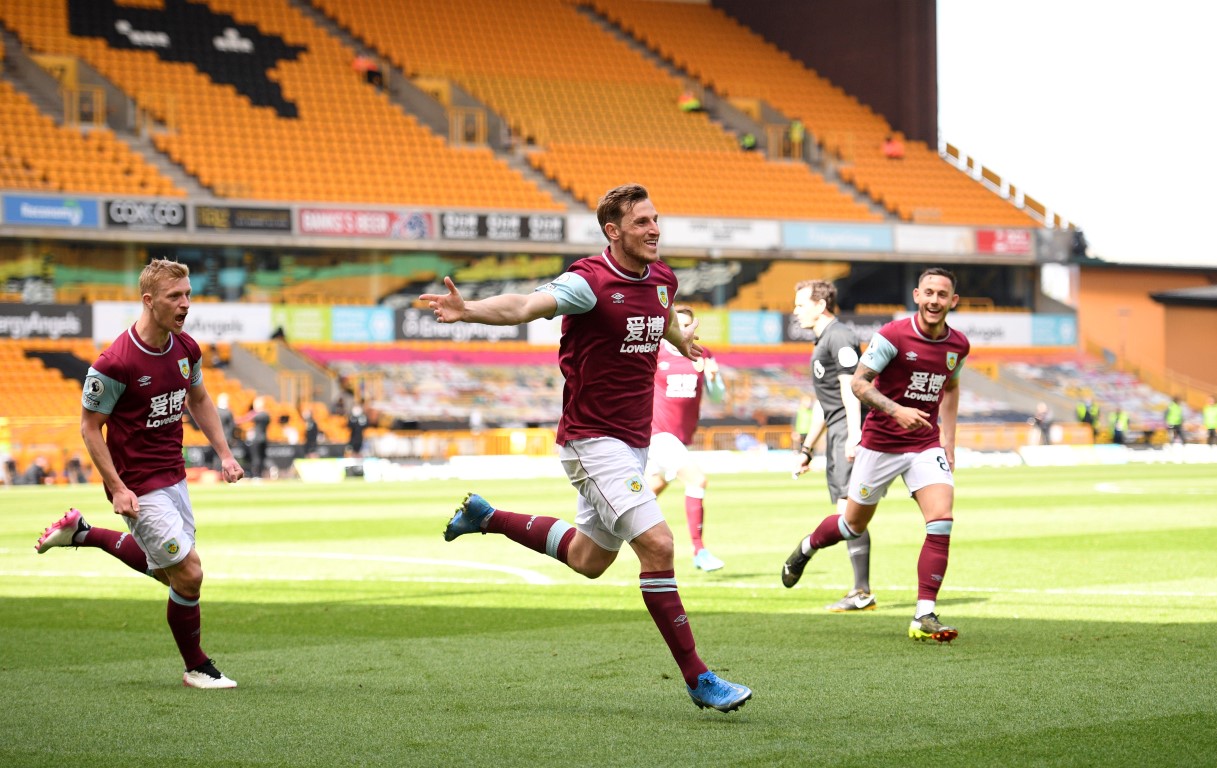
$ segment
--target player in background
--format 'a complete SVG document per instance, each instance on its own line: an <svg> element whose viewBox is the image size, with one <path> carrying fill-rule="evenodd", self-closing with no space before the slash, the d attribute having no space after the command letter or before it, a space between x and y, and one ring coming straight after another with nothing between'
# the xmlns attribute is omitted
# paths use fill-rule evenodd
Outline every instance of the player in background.
<svg viewBox="0 0 1217 768"><path fill-rule="evenodd" d="M609 190L599 202L596 215L609 244L602 253L576 261L566 272L527 295L506 294L466 303L449 277L444 279L449 293L422 295L441 323L468 322L511 326L562 314L559 365L565 379L562 413L557 432L560 460L579 497L574 527L561 519L498 510L477 494L469 494L447 524L443 536L449 541L470 533L495 533L556 559L587 578L599 578L614 561L623 543L628 543L641 562L640 584L643 600L678 665L694 704L727 712L741 707L752 695L751 689L719 678L700 659L675 580L673 535L653 494L643 480L650 437L656 362L661 340L666 339L686 357L696 360L702 351L695 341L695 322L683 330L672 307L678 281L670 268L659 259L659 216L644 187L629 184Z"/></svg>
<svg viewBox="0 0 1217 768"><path fill-rule="evenodd" d="M971 345L963 334L947 325L948 312L958 303L955 275L942 267L924 270L913 293L917 313L885 324L874 334L852 378L853 393L871 410L864 423L850 481L846 512L826 517L811 535L809 552L796 549L786 566L801 571L815 552L844 540L855 540L863 534L894 477L900 476L921 510L926 526L926 535L917 565L918 597L908 635L912 639L949 642L958 635L957 629L942 624L936 614L936 598L946 573L953 518L953 472L960 375Z"/></svg>
<svg viewBox="0 0 1217 768"><path fill-rule="evenodd" d="M826 478L829 497L838 514L845 514L852 465L861 433L862 414L859 402L852 390L852 380L859 358L859 346L854 331L837 320L837 290L832 283L821 280L808 280L796 284L794 313L801 326L814 332L816 340L811 362L811 369L816 397L810 429L801 447L799 463L795 470L796 477L808 471L815 444L822 433L827 432L826 455ZM873 610L877 604L869 584L870 532L864 530L859 537L848 542L847 547L854 574L854 586L843 598L825 608L831 612ZM793 554L783 566L781 577L784 586L791 589L799 580L812 548L810 534L803 538Z"/></svg>
<svg viewBox="0 0 1217 768"><path fill-rule="evenodd" d="M694 459L688 447L697 428L703 393L708 394L712 402L721 402L726 390L717 362L710 351L703 347L701 359L691 361L666 339L660 345L654 388L654 411L646 472L648 483L656 497L677 477L684 484L686 520L694 552L693 567L709 572L724 568L724 563L705 548L703 540L704 506L707 478ZM692 324L694 317L693 309L686 305L676 305L675 313L682 331Z"/></svg>
<svg viewBox="0 0 1217 768"><path fill-rule="evenodd" d="M53 547L95 547L169 586L166 619L185 664L184 685L196 688L235 688L236 683L221 673L200 647L202 564L195 543L195 522L187 489L183 452L183 408L189 413L220 458L223 479L232 484L244 476L228 445L218 412L204 386L198 344L182 330L190 307L191 290L187 266L159 258L146 265L139 278L143 307L137 322L114 340L89 369L82 393L82 437L115 512L123 517L128 533L89 525L75 508L46 530L34 548L41 554Z"/></svg>

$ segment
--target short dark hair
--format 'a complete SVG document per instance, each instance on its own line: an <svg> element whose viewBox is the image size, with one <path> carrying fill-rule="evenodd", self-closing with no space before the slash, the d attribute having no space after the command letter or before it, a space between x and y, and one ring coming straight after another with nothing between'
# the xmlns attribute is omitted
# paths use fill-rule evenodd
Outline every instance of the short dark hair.
<svg viewBox="0 0 1217 768"><path fill-rule="evenodd" d="M823 280L816 279L801 281L795 285L796 292L810 288L812 301L825 300L825 311L835 314L837 310L837 290L834 284Z"/></svg>
<svg viewBox="0 0 1217 768"><path fill-rule="evenodd" d="M599 200L597 206L597 218L601 231L608 238L605 228L607 223L611 222L619 226L625 214L633 208L635 204L649 198L649 193L644 187L638 184L626 184L607 191Z"/></svg>
<svg viewBox="0 0 1217 768"><path fill-rule="evenodd" d="M955 274L951 271L945 268L939 267L930 267L923 271L919 277L917 283L918 287L926 276L940 276L945 277L950 280L952 288L952 293L956 293L957 281Z"/></svg>

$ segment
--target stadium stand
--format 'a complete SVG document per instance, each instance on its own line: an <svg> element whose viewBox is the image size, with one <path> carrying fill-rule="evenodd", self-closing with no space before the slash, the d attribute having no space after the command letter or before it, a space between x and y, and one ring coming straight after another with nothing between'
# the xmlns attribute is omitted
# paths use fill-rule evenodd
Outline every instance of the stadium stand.
<svg viewBox="0 0 1217 768"><path fill-rule="evenodd" d="M87 474L92 473L92 465L80 441L81 384L88 367L101 351L92 341L83 339L26 339L22 340L0 340L0 389L6 392L2 416L5 441L13 447L11 456L22 471L38 456L47 458L52 476L61 478L68 461L74 458L79 461ZM296 404L285 403L272 396L265 396L266 407L272 418L267 434L271 443L285 443L290 430L301 436L305 433L301 410L311 409L325 442L344 446L348 436L346 417L332 412L330 406L319 401ZM227 393L232 412L239 417L250 410L257 393L212 363L230 360L228 344L204 348L205 384L213 399ZM205 447L208 441L188 418L185 423L184 444L189 447ZM367 433L370 440L384 431L374 426ZM214 349L215 359L207 353Z"/></svg>
<svg viewBox="0 0 1217 768"><path fill-rule="evenodd" d="M708 4L615 0L311 0L407 77L452 82L503 117L531 166L586 206L624 179L644 180L664 214L866 222L892 217L915 222L1028 227L1039 223L958 171L922 142L908 142L902 161L884 159L878 146L892 128L885 119ZM558 211L564 207L483 146L452 146L351 70L352 51L300 10L302 0L56 0L5 0L0 18L32 50L78 57L115 84L152 120L153 145L218 196L256 200ZM511 343L398 342L316 359L374 414L369 441L394 433L419 436L429 424L462 434L477 423L530 431L526 452L552 452L552 435L533 435L559 419L561 381L551 348L524 362L498 359ZM193 274L197 301L218 300L215 285L241 287L231 298L278 304L370 304L419 294L418 285L450 274L475 290L496 291L518 279L521 291L560 271L564 256L519 255L511 268L502 253L468 261L425 252L352 259L302 248L300 254L243 255L243 262ZM183 193L106 129L61 128L0 77L0 173L3 189L181 197ZM21 465L46 455L58 473L79 453L80 384L66 369L91 362L99 350L91 341L0 341L0 386L9 394L0 421ZM789 448L787 419L808 387L806 349L780 349L717 349L731 384L725 403L706 403L699 448L735 448L742 433L762 447ZM724 99L759 99L805 124L829 158L830 171L876 203L871 207L806 164L739 150L735 136L703 113L683 113L676 104L684 84L592 18L591 9ZM1121 401L1133 411L1134 424L1160 425L1164 396L1127 377L1079 363L1001 366L1060 399L1094 394L1106 408ZM849 262L757 260L702 293L720 308L789 310L793 284L807 278L839 279L849 274ZM345 445L348 425L336 402L255 391L235 368L217 366L206 356L206 384L213 397L226 394L235 415L244 414L260 393L267 398L272 444L304 433L302 410L312 410L328 443ZM155 252L151 249L99 258L95 251L63 245L54 258L55 299L61 303L138 300L132 265ZM959 445L1009 449L1022 444L1026 412L992 394L962 391L960 421L982 428L965 432ZM154 19L191 43L182 61L112 44L101 37L117 6L136 19ZM393 458L425 458L479 452L489 446L462 438L419 438ZM228 67L214 45L265 44L274 56L265 69ZM41 275L40 256L24 256L0 267L2 278ZM244 350L274 368L274 344L248 344ZM903 304L857 304L856 313L889 314L906 310ZM996 309L981 295L960 303L971 311ZM207 440L188 422L185 444L198 449ZM228 25L217 38L196 39L204 24ZM228 345L218 345L217 358L231 362Z"/></svg>
<svg viewBox="0 0 1217 768"><path fill-rule="evenodd" d="M1039 223L950 166L923 142L907 142L904 160L888 160L879 151L885 137L895 132L891 125L881 116L713 6L700 4L646 0L595 0L589 4L608 19L706 87L724 98L762 99L791 119L801 119L826 151L840 160L838 174L893 214L906 221L1027 227Z"/></svg>
<svg viewBox="0 0 1217 768"><path fill-rule="evenodd" d="M1100 407L1099 441L1109 440L1111 429L1108 419L1118 406L1128 411L1131 430L1137 441L1160 443L1165 441L1164 411L1171 398L1141 381L1134 375L1085 359L1047 363L1016 361L1006 364L1004 373L1074 403L1093 399ZM1198 413L1184 404L1185 424L1197 423ZM1062 419L1073 420L1073 413L1059 414Z"/></svg>
<svg viewBox="0 0 1217 768"><path fill-rule="evenodd" d="M39 354L89 354L93 344L86 340L39 340L0 341L0 389L5 392L3 412L5 439L13 448L11 456L19 471L24 471L39 455L47 460L49 474L60 478L69 459L84 452L80 440L80 382L66 377L56 368L46 364Z"/></svg>
<svg viewBox="0 0 1217 768"><path fill-rule="evenodd" d="M801 163L776 163L738 149L735 138L700 113L685 114L676 107L682 84L580 14L574 6L560 0L507 0L490 4L467 0L440 2L436 0L321 0L319 5L342 26L376 49L406 75L453 80L505 118L516 136L538 148L528 153L532 165L591 208L602 193L626 178L645 179L655 201L666 214L873 221L882 218Z"/></svg>
<svg viewBox="0 0 1217 768"><path fill-rule="evenodd" d="M229 65L208 40L190 49L194 61L166 60L151 51L118 48L97 37L71 34L70 29L101 30L114 13L113 4L13 0L0 7L0 18L34 51L78 56L120 88L166 129L153 134L155 146L221 198L488 207L509 210L559 210L563 207L484 147L454 149L391 103L383 92L353 77L350 66L353 54L284 0L213 0L208 5L187 3L124 9L125 18L153 18L181 40L198 41L201 23L218 24L236 31L233 46L257 35L259 44L278 52L268 68Z"/></svg>
<svg viewBox="0 0 1217 768"><path fill-rule="evenodd" d="M769 309L786 311L793 308L794 286L804 280L821 280L834 281L849 274L850 265L839 262L809 262L775 261L753 281L742 285L737 295L728 302L727 306L732 309Z"/></svg>
<svg viewBox="0 0 1217 768"><path fill-rule="evenodd" d="M57 192L184 197L186 193L106 129L92 129L84 133L75 128L58 126L8 81L0 79L0 122L5 128L0 134L0 187L47 192Z"/></svg>
<svg viewBox="0 0 1217 768"><path fill-rule="evenodd" d="M368 404L387 418L428 428L457 427L470 423L475 411L485 424L498 427L555 426L560 416L562 381L556 362L523 365L492 361L501 354L487 353L484 362L463 364L441 359L413 359L408 363L337 360L330 364L345 381L377 380ZM727 396L721 403L703 401L702 426L782 423L794 413L809 384L805 362L763 364L727 351L719 356L728 386ZM1029 415L1006 402L965 390L961 395L960 418L962 422L1023 422ZM737 356L746 364L728 363Z"/></svg>

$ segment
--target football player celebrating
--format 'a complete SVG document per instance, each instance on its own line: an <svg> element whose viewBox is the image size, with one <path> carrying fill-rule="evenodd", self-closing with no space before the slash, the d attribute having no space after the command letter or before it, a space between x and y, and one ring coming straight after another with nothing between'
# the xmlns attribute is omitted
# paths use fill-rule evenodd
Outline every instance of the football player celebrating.
<svg viewBox="0 0 1217 768"><path fill-rule="evenodd" d="M641 562L640 584L643 600L680 669L691 698L699 708L711 707L726 712L740 708L752 695L751 689L718 678L698 656L690 625L677 590L674 568L673 537L654 495L643 479L650 437L656 362L661 340L667 340L687 358L697 360L702 351L695 341L696 322L682 329L672 306L678 283L672 270L659 259L659 215L642 185L626 185L609 190L599 202L596 216L609 244L602 253L576 261L566 272L530 294L505 294L466 303L450 278L444 278L448 294L423 294L440 323L469 322L508 326L563 315L558 364L565 379L562 413L557 432L560 461L579 495L575 526L560 519L498 510L477 494L468 495L445 527L446 541L471 533L496 533L556 559L588 578L598 578L614 562L623 543L628 543Z"/></svg>
<svg viewBox="0 0 1217 768"><path fill-rule="evenodd" d="M852 391L871 411L865 419L852 470L845 513L827 516L810 536L810 551L795 550L786 566L801 571L815 552L844 540L854 540L862 536L893 479L900 475L924 516L926 535L918 562L918 598L908 634L912 639L951 642L958 634L957 629L942 624L936 614L936 598L946 573L953 518L954 454L961 371L971 345L963 334L947 325L947 314L958 302L955 274L941 267L923 271L913 292L916 314L884 324L873 336L852 377Z"/></svg>
<svg viewBox="0 0 1217 768"><path fill-rule="evenodd" d="M186 408L220 458L223 479L232 484L244 476L227 443L217 410L203 384L200 346L182 330L190 307L191 290L187 266L158 258L146 265L139 278L143 307L140 318L102 353L87 373L82 396L82 437L116 513L122 516L129 533L90 526L75 508L46 530L34 548L41 554L56 546L87 546L99 548L131 567L168 585L167 621L185 664L184 685L196 688L233 688L237 683L220 673L200 646L202 565L195 543L195 523L185 477L182 416Z"/></svg>

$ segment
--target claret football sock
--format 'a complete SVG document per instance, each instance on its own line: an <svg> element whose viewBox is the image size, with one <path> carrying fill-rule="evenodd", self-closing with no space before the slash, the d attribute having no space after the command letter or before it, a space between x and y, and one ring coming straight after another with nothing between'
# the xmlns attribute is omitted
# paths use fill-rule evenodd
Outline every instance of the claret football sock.
<svg viewBox="0 0 1217 768"><path fill-rule="evenodd" d="M167 608L167 621L185 664L186 669L192 670L208 662L208 657L201 649L201 611L198 598L184 598L170 587Z"/></svg>
<svg viewBox="0 0 1217 768"><path fill-rule="evenodd" d="M952 521L951 519L932 521L926 524L926 535L917 565L918 579L918 601L935 601L947 571Z"/></svg>
<svg viewBox="0 0 1217 768"><path fill-rule="evenodd" d="M686 684L692 688L697 688L699 675L709 670L696 652L695 641L677 589L673 570L640 573L640 586L645 604L679 667Z"/></svg>
<svg viewBox="0 0 1217 768"><path fill-rule="evenodd" d="M554 558L565 564L570 543L574 538L576 530L570 523L556 518L544 516L533 516L497 509L493 515L489 517L485 529L486 533L500 533L512 540L540 553Z"/></svg>
<svg viewBox="0 0 1217 768"><path fill-rule="evenodd" d="M852 530L845 521L843 515L835 514L824 518L811 535L810 542L812 548L818 550L828 547L845 540L857 539L860 534Z"/></svg>
<svg viewBox="0 0 1217 768"><path fill-rule="evenodd" d="M84 534L79 545L98 548L118 559L132 569L145 575L149 574L146 556L130 533L95 527L90 527Z"/></svg>

